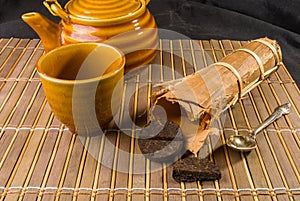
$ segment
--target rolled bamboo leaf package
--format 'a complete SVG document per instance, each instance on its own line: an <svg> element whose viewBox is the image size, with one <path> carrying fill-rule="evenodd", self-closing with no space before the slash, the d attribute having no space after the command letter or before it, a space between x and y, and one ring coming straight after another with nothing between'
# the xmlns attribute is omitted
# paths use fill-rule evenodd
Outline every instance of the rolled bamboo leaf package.
<svg viewBox="0 0 300 201"><path fill-rule="evenodd" d="M235 104L239 99L259 84L278 68L282 63L282 56L280 47L276 41L266 38L261 38L252 41L241 48L228 55L219 61L188 76L183 78L162 83L153 86L153 92L151 98L152 103L151 110L152 113L150 118L157 120L163 116L172 121L177 123L181 128L186 139L186 148L196 154L201 148L205 140L211 131L210 126L211 122L231 106Z"/></svg>

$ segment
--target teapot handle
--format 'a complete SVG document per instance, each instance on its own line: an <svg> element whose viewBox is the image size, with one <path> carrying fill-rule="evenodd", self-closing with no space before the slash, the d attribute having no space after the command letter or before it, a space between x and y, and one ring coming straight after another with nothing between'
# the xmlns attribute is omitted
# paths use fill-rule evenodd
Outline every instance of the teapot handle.
<svg viewBox="0 0 300 201"><path fill-rule="evenodd" d="M58 0L45 0L43 3L46 8L48 9L51 14L55 16L59 16L61 18L65 21L69 21L69 17L68 15L65 11L57 1Z"/></svg>

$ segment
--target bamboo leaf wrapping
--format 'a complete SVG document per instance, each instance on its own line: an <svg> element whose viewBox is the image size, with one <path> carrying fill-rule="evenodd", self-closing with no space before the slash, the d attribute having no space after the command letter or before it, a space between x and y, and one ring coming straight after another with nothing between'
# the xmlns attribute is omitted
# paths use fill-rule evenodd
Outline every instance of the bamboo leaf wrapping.
<svg viewBox="0 0 300 201"><path fill-rule="evenodd" d="M282 64L281 50L276 41L266 38L262 38L250 42L250 43L228 55L219 61L188 76L183 78L159 84L154 86L154 91L151 97L152 103L152 118L161 118L161 113L157 112L157 108L163 107L168 119L177 123L180 125L187 140L187 149L195 153L199 151L203 145L204 141L210 132L209 126L210 122L231 106L235 104L237 100L255 87L277 69L278 66Z"/></svg>

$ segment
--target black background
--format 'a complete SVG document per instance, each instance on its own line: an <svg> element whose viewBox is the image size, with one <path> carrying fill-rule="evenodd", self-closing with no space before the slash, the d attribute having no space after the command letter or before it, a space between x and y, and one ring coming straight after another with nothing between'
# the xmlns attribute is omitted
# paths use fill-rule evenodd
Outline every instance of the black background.
<svg viewBox="0 0 300 201"><path fill-rule="evenodd" d="M268 37L278 41L282 49L284 62L299 87L300 85L300 67L299 63L300 59L300 0L152 0L148 5L149 10L155 17L158 27L175 31L194 39L221 39L244 40L249 40L262 37ZM32 11L40 12L54 21L59 22L58 18L52 16L43 5L42 0L0 0L0 37L3 38L17 37L22 38L39 38L19 17L24 13ZM68 0L59 0L60 5L64 5Z"/></svg>

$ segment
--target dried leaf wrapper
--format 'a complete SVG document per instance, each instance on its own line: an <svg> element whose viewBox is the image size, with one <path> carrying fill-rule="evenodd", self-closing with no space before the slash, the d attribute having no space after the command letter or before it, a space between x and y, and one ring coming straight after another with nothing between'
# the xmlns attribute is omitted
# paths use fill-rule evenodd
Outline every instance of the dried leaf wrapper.
<svg viewBox="0 0 300 201"><path fill-rule="evenodd" d="M220 61L198 71L184 78L162 83L154 86L155 92L151 95L152 106L151 110L154 118L160 118L160 112L155 111L159 106L163 108L169 120L179 123L187 140L187 148L196 154L203 145L204 141L210 132L210 123L229 107L233 105L243 96L263 81L282 64L282 58L280 48L276 41L266 38L262 38L253 41L223 58Z"/></svg>

